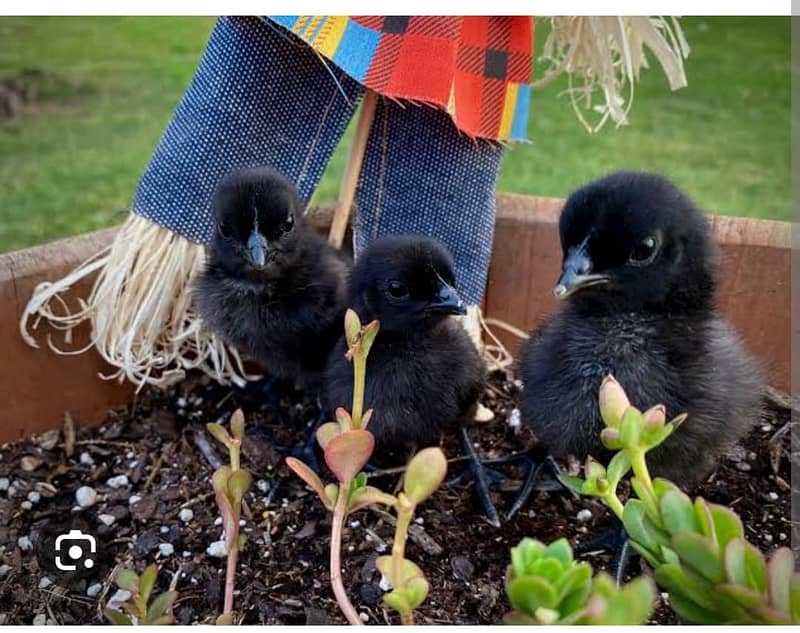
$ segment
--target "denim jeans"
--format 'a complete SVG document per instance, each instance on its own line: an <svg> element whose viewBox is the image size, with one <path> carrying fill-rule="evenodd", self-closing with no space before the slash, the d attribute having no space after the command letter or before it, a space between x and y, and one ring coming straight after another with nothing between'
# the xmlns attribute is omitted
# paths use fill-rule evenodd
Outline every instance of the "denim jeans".
<svg viewBox="0 0 800 633"><path fill-rule="evenodd" d="M267 164L293 179L305 201L310 199L363 94L363 87L329 62L324 62L309 47L273 23L255 18L219 18L193 80L177 108L139 184L132 205L132 211L195 242L206 243L212 234L211 200L216 183L231 170L242 167ZM461 135L446 113L424 105L400 104L379 98L356 195L355 255L373 238L390 233L419 233L440 239L453 251L459 288L468 304L478 304L482 298L489 264L494 223L494 193L502 149L497 145Z"/></svg>

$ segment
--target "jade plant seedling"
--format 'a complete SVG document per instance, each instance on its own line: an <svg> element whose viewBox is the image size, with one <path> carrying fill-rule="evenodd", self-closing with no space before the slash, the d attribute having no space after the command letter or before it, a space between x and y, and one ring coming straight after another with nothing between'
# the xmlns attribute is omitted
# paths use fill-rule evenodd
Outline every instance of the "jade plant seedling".
<svg viewBox="0 0 800 633"><path fill-rule="evenodd" d="M629 625L643 624L652 613L655 595L653 582L645 577L639 577L624 587L617 587L611 577L604 573L592 576L592 567L587 563L574 561L572 548L564 538L547 545L527 537L511 550L511 559L506 578L506 591L514 610L505 617L506 624L570 625L575 624Z"/></svg>
<svg viewBox="0 0 800 633"><path fill-rule="evenodd" d="M115 582L119 588L129 592L131 597L120 605L125 613L106 607L104 614L112 624L121 625L165 625L175 623L171 612L173 603L177 597L177 592L173 590L164 592L151 601L150 597L157 578L158 570L156 564L151 564L139 575L132 569L122 569L115 575Z"/></svg>
<svg viewBox="0 0 800 633"><path fill-rule="evenodd" d="M405 545L410 524L417 505L433 494L445 477L448 462L439 448L425 448L411 459L405 473L403 491L394 496L367 484L367 477L362 471L374 451L374 437L367 429L373 410L364 410L364 399L367 356L379 330L377 320L363 326L354 310L348 310L345 319L345 333L348 346L347 356L354 364L354 378L352 413L340 407L335 413L336 421L321 425L317 432L317 440L324 453L325 462L339 482L325 485L313 470L296 458L286 458L287 465L315 491L326 508L333 513L330 552L330 575L332 587L339 606L350 624L359 626L362 622L346 593L341 575L341 542L344 520L348 514L372 504L381 504L395 509L397 516L396 532L391 556L379 557L377 567L394 588L384 598L385 604L399 612L402 623L413 623L413 612L427 597L429 586L420 568L405 557Z"/></svg>
<svg viewBox="0 0 800 633"><path fill-rule="evenodd" d="M233 605L235 578L239 552L243 549L246 542L246 536L239 531L242 501L252 482L252 478L249 472L241 468L241 447L245 432L245 422L242 410L236 410L231 417L230 424L231 430L230 434L222 425L215 423L206 424L208 432L229 449L230 466L222 466L213 473L212 482L216 501L223 523L227 556L226 577L223 612L217 620L217 624L233 624Z"/></svg>
<svg viewBox="0 0 800 633"><path fill-rule="evenodd" d="M746 540L743 525L737 514L726 507L710 503L699 497L692 499L670 481L650 477L645 455L672 434L687 417L682 415L667 423L664 407L659 405L643 413L631 405L620 384L610 376L601 385L599 401L601 414L605 427L601 433L602 444L616 453L606 468L591 459L587 460L583 479L562 475L564 483L579 493L601 498L623 522L632 545L653 568L656 582L669 592L671 606L684 620L700 624L800 624L800 574L795 573L793 553L786 547L775 550L768 562L760 551ZM631 486L635 495L623 505L617 495L617 485L629 470L633 471Z"/></svg>

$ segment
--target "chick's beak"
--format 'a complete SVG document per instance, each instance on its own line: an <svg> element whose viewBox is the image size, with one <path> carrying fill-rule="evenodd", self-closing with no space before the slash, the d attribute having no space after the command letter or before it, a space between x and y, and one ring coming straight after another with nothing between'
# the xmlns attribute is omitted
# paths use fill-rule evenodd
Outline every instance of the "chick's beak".
<svg viewBox="0 0 800 633"><path fill-rule="evenodd" d="M269 246L265 237L256 230L253 230L250 235L247 242L247 252L251 262L256 268L260 269L264 267L266 262Z"/></svg>
<svg viewBox="0 0 800 633"><path fill-rule="evenodd" d="M442 284L439 289L436 298L426 307L426 311L430 313L458 315L466 315L466 306L454 288L447 284Z"/></svg>
<svg viewBox="0 0 800 633"><path fill-rule="evenodd" d="M579 290L597 284L607 283L609 279L607 275L591 273L593 264L588 255L587 239L577 247L570 251L562 266L562 273L553 291L556 299L564 299Z"/></svg>

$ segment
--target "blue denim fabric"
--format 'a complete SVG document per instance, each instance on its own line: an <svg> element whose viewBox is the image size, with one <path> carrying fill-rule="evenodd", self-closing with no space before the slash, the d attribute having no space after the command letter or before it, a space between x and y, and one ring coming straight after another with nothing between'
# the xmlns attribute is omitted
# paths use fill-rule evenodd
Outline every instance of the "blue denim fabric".
<svg viewBox="0 0 800 633"><path fill-rule="evenodd" d="M216 24L196 73L161 140L139 185L132 206L133 211L195 242L204 243L210 239L213 230L210 203L215 186L224 175L235 168L268 164L294 181L304 199L309 200L363 93L362 87L333 66L326 68L312 50L280 29L255 18L221 18Z"/></svg>
<svg viewBox="0 0 800 633"><path fill-rule="evenodd" d="M138 186L132 206L134 212L199 244L209 241L213 227L210 204L215 185L225 174L238 167L268 165L282 172L295 182L303 198L308 202L363 93L363 87L328 61L326 66L309 47L268 20L252 18L221 18L216 25L192 82L176 110ZM482 298L488 269L494 225L494 192L502 148L461 135L447 114L428 106L402 105L380 98L368 144L356 199L356 254L373 238L390 233L420 233L441 239L453 252L460 291L468 304L478 304Z"/></svg>
<svg viewBox="0 0 800 633"><path fill-rule="evenodd" d="M455 260L458 289L469 305L479 304L484 292L491 253L495 219L495 189L503 147L481 140L473 140L458 131L447 113L428 106L404 105L380 98L368 143L356 199L357 210L354 247L356 255L373 239L387 234L415 233L437 238L448 246Z"/></svg>

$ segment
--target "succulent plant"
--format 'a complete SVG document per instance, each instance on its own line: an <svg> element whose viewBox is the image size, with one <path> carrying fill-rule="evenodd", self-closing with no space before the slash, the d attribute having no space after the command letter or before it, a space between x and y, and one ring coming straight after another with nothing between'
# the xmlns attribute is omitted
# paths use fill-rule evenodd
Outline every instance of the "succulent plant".
<svg viewBox="0 0 800 633"><path fill-rule="evenodd" d="M163 593L150 602L150 598L158 575L158 567L154 564L150 564L139 576L133 569L122 569L117 572L114 580L119 588L130 593L130 598L121 604L124 613L110 608L104 609L104 614L111 623L117 625L159 625L174 624L174 619L171 613L172 606L178 594L174 589Z"/></svg>
<svg viewBox="0 0 800 633"><path fill-rule="evenodd" d="M584 479L563 475L561 480L576 492L601 498L623 522L632 545L653 568L656 582L669 592L671 606L686 621L703 624L783 624L800 623L800 574L795 573L793 553L787 548L776 549L768 563L760 551L746 540L743 526L737 514L726 507L709 503L699 496L693 500L674 484L664 479L652 479L646 465L646 454L670 436L687 417L682 415L667 423L664 407L659 404L643 413L631 405L623 389L610 375L601 386L599 398L600 412L605 425L600 438L606 447L616 452L606 468L589 457L584 468ZM635 495L623 505L617 495L618 483L632 469L631 487Z"/></svg>
<svg viewBox="0 0 800 633"><path fill-rule="evenodd" d="M240 467L241 455L241 447L245 434L245 422L242 410L236 410L231 417L230 424L231 430L230 434L223 426L217 423L207 424L207 431L229 449L230 466L223 466L216 470L212 476L212 483L224 530L227 555L227 563L223 613L217 620L217 624L232 624L232 618L235 577L239 551L243 550L247 537L239 531L243 498L249 489L252 482L252 477L249 472Z"/></svg>
<svg viewBox="0 0 800 633"><path fill-rule="evenodd" d="M511 559L506 578L506 591L514 610L504 618L507 624L538 624L542 625L581 624L643 624L652 613L654 600L654 586L648 578L637 578L624 587L619 588L607 574L601 573L593 577L591 565L575 561L571 547L565 539L560 539L547 546L536 540L527 538L511 551Z"/></svg>
<svg viewBox="0 0 800 633"><path fill-rule="evenodd" d="M341 546L342 526L347 514L372 504L381 504L396 510L397 519L392 555L380 557L377 562L378 568L394 589L384 596L385 604L398 612L403 623L413 623L413 610L423 603L429 591L428 583L419 567L405 558L405 545L410 524L417 505L434 493L444 479L448 465L440 448L425 448L410 460L404 475L404 488L396 497L367 484L367 475L361 471L368 462L374 450L374 437L367 428L373 413L371 409L364 411L364 397L367 356L379 330L379 324L376 320L363 327L354 310L348 310L345 319L345 333L348 346L347 356L354 364L353 413L339 407L335 413L336 421L323 424L317 430L317 441L323 451L325 462L339 483L324 484L318 475L302 461L292 457L286 459L287 466L312 489L326 508L333 513L330 566L331 583L339 606L351 624L361 624L361 620L347 597L341 577Z"/></svg>

